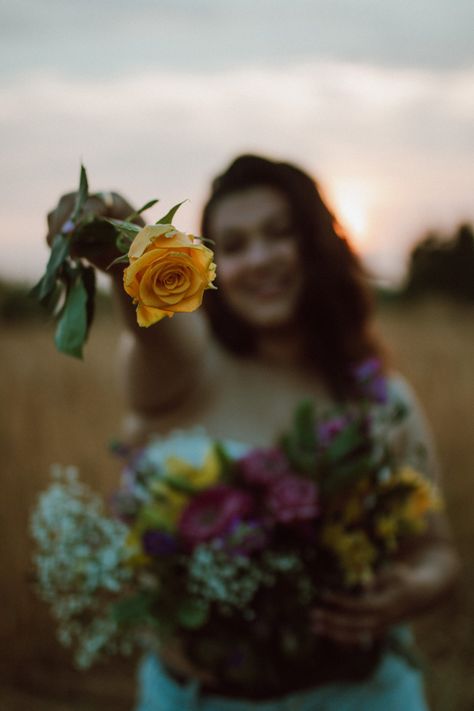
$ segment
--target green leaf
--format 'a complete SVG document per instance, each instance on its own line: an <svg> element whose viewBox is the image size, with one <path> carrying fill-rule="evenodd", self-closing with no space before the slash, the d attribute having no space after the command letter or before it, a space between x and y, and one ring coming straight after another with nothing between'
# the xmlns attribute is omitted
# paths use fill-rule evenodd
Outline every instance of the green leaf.
<svg viewBox="0 0 474 711"><path fill-rule="evenodd" d="M306 450L315 450L316 446L316 432L314 406L311 400L307 400L300 403L295 413L294 420L294 429L300 446Z"/></svg>
<svg viewBox="0 0 474 711"><path fill-rule="evenodd" d="M192 495L196 494L198 490L197 488L191 485L185 480L176 476L168 475L164 474L162 478L164 482L177 491L181 493Z"/></svg>
<svg viewBox="0 0 474 711"><path fill-rule="evenodd" d="M87 336L87 307L88 295L80 273L76 273L73 277L68 287L65 303L58 322L55 337L55 344L59 351L77 358L82 358L83 346Z"/></svg>
<svg viewBox="0 0 474 711"><path fill-rule="evenodd" d="M71 219L74 224L78 219L85 203L87 201L89 192L88 189L88 185L87 174L84 166L81 163L80 176L80 182L75 204Z"/></svg>
<svg viewBox="0 0 474 711"><path fill-rule="evenodd" d="M142 228L139 226L129 222L113 219L107 219L107 222L111 224L116 230L116 235L115 245L120 252L127 253L133 240Z"/></svg>
<svg viewBox="0 0 474 711"><path fill-rule="evenodd" d="M106 268L106 271L110 269L114 266L120 264L127 264L129 263L129 259L127 254L123 254L113 260Z"/></svg>
<svg viewBox="0 0 474 711"><path fill-rule="evenodd" d="M81 265L81 277L87 296L86 308L87 328L86 339L90 329L94 318L95 310L96 275L93 267L89 266L85 266Z"/></svg>
<svg viewBox="0 0 474 711"><path fill-rule="evenodd" d="M134 212L132 212L129 216L125 217L127 222L132 222L145 211L155 205L155 204L159 202L159 200L157 199L153 199L148 202L142 207L138 210Z"/></svg>
<svg viewBox="0 0 474 711"><path fill-rule="evenodd" d="M172 221L177 211L187 200L184 200L171 208L168 213L158 220L155 224L172 224Z"/></svg>
<svg viewBox="0 0 474 711"><path fill-rule="evenodd" d="M52 291L43 299L42 304L50 315L54 316L56 312L59 303L64 292L64 283L61 281L57 281Z"/></svg>
<svg viewBox="0 0 474 711"><path fill-rule="evenodd" d="M55 289L59 271L67 258L69 254L71 243L69 238L61 234L56 234L53 240L51 251L44 275L40 280L33 288L30 292L30 296L37 299L42 303L46 302L48 298Z"/></svg>
<svg viewBox="0 0 474 711"><path fill-rule="evenodd" d="M320 479L320 486L322 491L325 495L330 496L337 494L340 490L346 490L351 486L355 484L359 479L364 478L373 470L373 461L371 456L365 456L357 458L353 461L350 460L325 471L323 476Z"/></svg>
<svg viewBox="0 0 474 711"><path fill-rule="evenodd" d="M117 231L124 233L129 233L134 236L143 228L135 224L128 221L111 218L104 218L104 220L114 226Z"/></svg>
<svg viewBox="0 0 474 711"><path fill-rule="evenodd" d="M127 232L120 232L117 237L115 245L118 250L122 253L127 255L134 237L129 235L131 234Z"/></svg>
<svg viewBox="0 0 474 711"><path fill-rule="evenodd" d="M178 609L178 619L180 624L187 629L198 629L204 625L208 619L209 611L208 605L202 601L191 598L185 598Z"/></svg>
<svg viewBox="0 0 474 711"><path fill-rule="evenodd" d="M334 438L328 447L325 453L325 458L333 463L346 457L351 452L356 450L364 441L364 439L361 435L359 423L356 421L346 427L337 435Z"/></svg>
<svg viewBox="0 0 474 711"><path fill-rule="evenodd" d="M283 438L283 446L289 459L299 471L305 472L311 474L315 473L316 467L316 453L317 447L315 418L313 403L309 400L305 400L298 407L295 413L292 428L288 434Z"/></svg>
<svg viewBox="0 0 474 711"><path fill-rule="evenodd" d="M219 442L215 442L214 449L216 453L219 460L220 466L220 478L225 482L230 482L234 471L234 461L227 451L223 443Z"/></svg>
<svg viewBox="0 0 474 711"><path fill-rule="evenodd" d="M131 625L144 622L150 616L154 597L148 593L138 593L137 595L125 599L118 602L113 606L112 611L115 621L120 625Z"/></svg>

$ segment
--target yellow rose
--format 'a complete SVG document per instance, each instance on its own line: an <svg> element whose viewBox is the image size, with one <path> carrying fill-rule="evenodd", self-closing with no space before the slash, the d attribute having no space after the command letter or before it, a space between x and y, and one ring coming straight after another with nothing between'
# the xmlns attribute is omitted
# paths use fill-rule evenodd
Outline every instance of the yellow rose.
<svg viewBox="0 0 474 711"><path fill-rule="evenodd" d="M177 312L192 312L201 305L204 291L210 288L215 288L212 283L215 278L216 267L213 261L213 252L192 236L179 231L169 224L159 224L144 227L137 235L130 247L128 254L130 264L124 271L124 288L137 305L137 320L139 325L147 327L159 321L166 316L171 317Z"/></svg>

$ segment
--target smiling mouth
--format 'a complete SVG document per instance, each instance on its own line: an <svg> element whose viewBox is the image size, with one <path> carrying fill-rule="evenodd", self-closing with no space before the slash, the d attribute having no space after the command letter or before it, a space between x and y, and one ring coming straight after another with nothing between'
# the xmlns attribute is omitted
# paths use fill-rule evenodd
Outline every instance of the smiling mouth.
<svg viewBox="0 0 474 711"><path fill-rule="evenodd" d="M271 298L280 296L286 293L291 288L291 280L287 278L283 279L268 281L261 281L254 285L248 287L247 292L258 298Z"/></svg>

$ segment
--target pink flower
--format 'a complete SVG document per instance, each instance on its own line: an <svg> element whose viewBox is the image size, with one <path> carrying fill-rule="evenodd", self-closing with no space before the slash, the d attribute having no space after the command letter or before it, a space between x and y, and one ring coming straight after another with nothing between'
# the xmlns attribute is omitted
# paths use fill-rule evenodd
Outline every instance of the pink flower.
<svg viewBox="0 0 474 711"><path fill-rule="evenodd" d="M241 520L251 512L253 505L251 495L225 485L220 485L201 492L193 498L183 512L179 525L179 531L185 543L192 547L224 535L232 529L237 522Z"/></svg>
<svg viewBox="0 0 474 711"><path fill-rule="evenodd" d="M286 524L295 522L306 521L316 518L320 512L318 489L315 483L307 479L294 475L290 475L279 478L269 489L266 500L267 507L275 521Z"/></svg>
<svg viewBox="0 0 474 711"><path fill-rule="evenodd" d="M248 484L258 486L267 486L271 484L280 477L291 474L293 474L289 463L282 450L276 448L258 449L252 451L244 457L239 460L238 465L240 471L244 479Z"/></svg>
<svg viewBox="0 0 474 711"><path fill-rule="evenodd" d="M318 425L317 434L320 446L325 447L329 446L332 442L351 422L351 419L348 414L344 415L335 416L323 421Z"/></svg>

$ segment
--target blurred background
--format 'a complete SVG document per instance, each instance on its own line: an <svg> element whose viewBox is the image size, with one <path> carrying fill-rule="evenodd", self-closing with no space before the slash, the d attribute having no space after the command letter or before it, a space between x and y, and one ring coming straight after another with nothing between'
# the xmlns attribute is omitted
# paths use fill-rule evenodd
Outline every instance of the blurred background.
<svg viewBox="0 0 474 711"><path fill-rule="evenodd" d="M115 189L137 205L157 196L165 209L187 197L176 223L180 228L197 232L201 207L211 179L238 153L255 152L296 162L313 175L374 277L378 298L377 323L398 367L410 379L423 402L436 436L443 466L448 511L465 564L463 580L455 596L417 625L418 639L427 661L428 690L434 711L471 711L474 707L474 526L470 512L474 494L473 410L474 400L474 207L471 190L474 183L474 7L470 0L415 0L388 4L370 0L161 0L0 0L0 139L2 179L0 197L0 359L0 429L2 500L0 506L1 606L0 633L1 711L85 711L130 709L134 691L134 663L113 663L83 675L73 669L68 653L55 644L52 618L34 596L27 520L38 491L47 485L51 463L78 464L84 478L105 494L115 486L120 467L106 449L118 431L123 405L114 357L118 326L106 293L82 364L55 353L51 328L25 294L43 271L47 257L45 216L62 193L76 188L81 159L87 168L92 190ZM162 214L158 205L147 215L150 221Z"/></svg>

